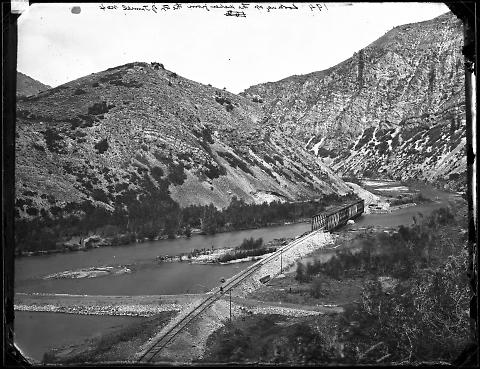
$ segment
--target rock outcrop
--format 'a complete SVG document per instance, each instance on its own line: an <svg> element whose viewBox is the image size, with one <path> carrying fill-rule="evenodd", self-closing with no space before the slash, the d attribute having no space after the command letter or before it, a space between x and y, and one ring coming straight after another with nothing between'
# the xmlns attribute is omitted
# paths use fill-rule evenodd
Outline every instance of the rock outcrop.
<svg viewBox="0 0 480 369"><path fill-rule="evenodd" d="M463 184L466 167L464 155L465 138L463 57L461 53L463 41L462 23L450 12L429 21L396 27L348 59L329 69L300 76L292 76L277 82L255 85L241 94L251 100L260 101L269 122L286 135L291 135L303 142L306 148L330 163L342 174L365 175L379 174L402 180L415 179L450 182L450 187L459 188Z"/></svg>

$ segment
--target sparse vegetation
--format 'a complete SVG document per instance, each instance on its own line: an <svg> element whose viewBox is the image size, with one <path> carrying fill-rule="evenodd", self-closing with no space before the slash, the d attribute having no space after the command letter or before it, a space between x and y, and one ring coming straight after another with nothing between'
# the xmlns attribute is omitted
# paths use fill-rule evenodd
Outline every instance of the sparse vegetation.
<svg viewBox="0 0 480 369"><path fill-rule="evenodd" d="M254 240L252 236L251 238L243 240L241 246L240 244L239 249L244 250L250 250L259 249L263 244L263 239L261 238Z"/></svg>
<svg viewBox="0 0 480 369"><path fill-rule="evenodd" d="M187 177L185 172L184 170L184 166L182 162L176 165L172 162L169 166L169 170L168 179L171 183L178 185L182 185Z"/></svg>
<svg viewBox="0 0 480 369"><path fill-rule="evenodd" d="M98 153L101 154L102 154L107 151L109 147L108 142L106 138L103 139L97 142L94 146Z"/></svg>
<svg viewBox="0 0 480 369"><path fill-rule="evenodd" d="M106 113L115 106L111 104L109 105L104 101L103 101L99 103L94 103L93 105L88 108L88 114L93 115L98 115Z"/></svg>
<svg viewBox="0 0 480 369"><path fill-rule="evenodd" d="M62 153L65 146L64 139L54 128L47 128L44 133L44 137L45 139L46 145L49 151L57 153Z"/></svg>
<svg viewBox="0 0 480 369"><path fill-rule="evenodd" d="M86 91L80 88L76 88L74 91L74 95L79 95L86 94Z"/></svg>
<svg viewBox="0 0 480 369"><path fill-rule="evenodd" d="M227 173L225 167L219 164L215 165L212 164L207 162L204 166L205 168L204 172L207 177L213 180L214 179L226 174Z"/></svg>
<svg viewBox="0 0 480 369"><path fill-rule="evenodd" d="M432 200L423 196L420 192L419 194L416 195L412 197L413 196L400 196L396 199L394 199L390 201L390 205L394 206L411 203L420 203L431 202Z"/></svg>
<svg viewBox="0 0 480 369"><path fill-rule="evenodd" d="M226 160L232 167L237 168L237 167L246 173L253 175L246 163L241 159L234 155L228 152L218 151L217 154Z"/></svg>
<svg viewBox="0 0 480 369"><path fill-rule="evenodd" d="M313 322L303 321L298 322L293 319L278 315L258 315L245 318L241 325L229 323L209 337L207 344L208 350L204 362L236 363L264 363L290 365L310 365L328 362L335 357L336 351L331 342L324 333L320 332Z"/></svg>
<svg viewBox="0 0 480 369"><path fill-rule="evenodd" d="M230 252L222 256L218 259L218 262L223 263L229 262L229 261L241 259L249 257L254 257L259 256L277 251L275 247L269 247L271 248L266 248L247 250L236 250L232 252Z"/></svg>

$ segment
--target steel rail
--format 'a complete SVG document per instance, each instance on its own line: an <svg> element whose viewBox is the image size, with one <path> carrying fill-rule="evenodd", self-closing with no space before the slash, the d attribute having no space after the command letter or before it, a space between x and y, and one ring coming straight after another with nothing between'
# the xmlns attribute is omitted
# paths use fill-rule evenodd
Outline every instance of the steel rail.
<svg viewBox="0 0 480 369"><path fill-rule="evenodd" d="M141 361L146 358L149 363L166 345L172 341L174 337L193 320L220 298L227 292L243 281L245 279L260 269L264 265L276 258L282 253L289 250L305 239L313 234L324 230L320 228L312 231L305 235L280 248L272 254L253 264L228 280L222 289L213 289L211 294L206 298L197 306L172 327L155 343L142 354L138 361ZM327 213L327 217L349 208L354 205L362 203L363 206L365 201L361 200L349 205L340 207L332 211ZM363 210L347 218L356 217L363 212ZM151 354L149 358L146 357Z"/></svg>
<svg viewBox="0 0 480 369"><path fill-rule="evenodd" d="M216 301L224 295L220 289L212 293L190 312L186 315L176 324L172 327L151 347L137 360L141 361L147 358L146 362L149 362L178 334L193 320ZM228 280L222 291L226 292L233 288L240 283L246 278L254 273L264 265L277 257L282 253L292 248L309 236L319 231L313 231L305 235L282 247L271 255L250 266ZM148 359L147 354L152 354Z"/></svg>

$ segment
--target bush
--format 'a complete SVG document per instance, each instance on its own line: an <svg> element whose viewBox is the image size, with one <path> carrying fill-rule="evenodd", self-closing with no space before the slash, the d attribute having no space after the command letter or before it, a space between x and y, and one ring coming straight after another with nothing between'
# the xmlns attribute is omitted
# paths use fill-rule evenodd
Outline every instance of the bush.
<svg viewBox="0 0 480 369"><path fill-rule="evenodd" d="M232 167L237 168L237 167L246 173L253 175L248 166L244 161L238 158L232 154L228 152L227 152L220 151L216 153L221 157L225 159Z"/></svg>
<svg viewBox="0 0 480 369"><path fill-rule="evenodd" d="M88 107L88 114L94 115L98 115L106 113L112 108L115 106L113 105L106 105L108 104L104 101L103 101L99 103L94 103L92 106Z"/></svg>
<svg viewBox="0 0 480 369"><path fill-rule="evenodd" d="M47 147L51 152L62 153L65 146L64 142L64 138L56 131L52 128L47 128L44 134L44 136L46 143Z"/></svg>
<svg viewBox="0 0 480 369"><path fill-rule="evenodd" d="M321 297L325 295L325 288L324 286L325 282L323 278L324 277L318 276L313 279L310 289L310 294L312 297L317 298Z"/></svg>
<svg viewBox="0 0 480 369"><path fill-rule="evenodd" d="M310 276L308 276L306 272L306 268L304 264L300 262L297 262L297 267L296 272L295 279L301 283L305 283L310 281Z"/></svg>
<svg viewBox="0 0 480 369"><path fill-rule="evenodd" d="M41 145L36 143L33 143L32 145L35 150L36 148L36 150L45 152L45 148Z"/></svg>
<svg viewBox="0 0 480 369"><path fill-rule="evenodd" d="M184 166L181 162L177 165L173 164L169 165L169 170L168 179L171 183L179 185L182 185L187 177L187 176L184 170Z"/></svg>
<svg viewBox="0 0 480 369"><path fill-rule="evenodd" d="M226 174L227 173L225 168L221 165L216 166L206 162L205 166L206 170L204 170L205 175L212 180Z"/></svg>
<svg viewBox="0 0 480 369"><path fill-rule="evenodd" d="M239 247L239 249L246 250L258 249L258 248L262 247L263 243L263 239L261 238L254 240L252 236L251 238L247 239L244 239L242 243Z"/></svg>
<svg viewBox="0 0 480 369"><path fill-rule="evenodd" d="M120 79L121 80L113 80L109 82L112 85L118 86L131 87L138 88L143 86L143 83L133 80L127 81L129 82L124 82L124 81Z"/></svg>
<svg viewBox="0 0 480 369"><path fill-rule="evenodd" d="M101 154L108 150L109 144L108 146L108 142L106 138L104 138L95 144L95 146L94 146L98 153Z"/></svg>
<svg viewBox="0 0 480 369"><path fill-rule="evenodd" d="M226 254L219 258L218 262L227 262L233 260L240 259L248 257L260 256L269 253L276 251L276 247L272 247L270 248L251 249L247 250L237 250Z"/></svg>
<svg viewBox="0 0 480 369"><path fill-rule="evenodd" d="M74 90L74 95L81 95L86 93L86 91L80 88L78 88Z"/></svg>
<svg viewBox="0 0 480 369"><path fill-rule="evenodd" d="M153 177L153 178L157 180L161 178L164 174L163 170L160 167L156 166L152 168L151 169L151 174Z"/></svg>
<svg viewBox="0 0 480 369"><path fill-rule="evenodd" d="M161 63L156 62L152 62L151 65L152 66L154 70L158 70L160 69L164 70L165 68L163 64Z"/></svg>

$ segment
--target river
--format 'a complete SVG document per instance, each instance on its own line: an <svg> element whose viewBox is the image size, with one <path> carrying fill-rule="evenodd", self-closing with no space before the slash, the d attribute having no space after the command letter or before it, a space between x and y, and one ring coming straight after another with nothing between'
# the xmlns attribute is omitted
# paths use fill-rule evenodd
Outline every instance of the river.
<svg viewBox="0 0 480 369"><path fill-rule="evenodd" d="M298 223L287 225L223 233L209 236L196 235L189 239L162 240L122 246L114 246L62 254L42 255L18 258L15 262L15 291L30 293L59 293L101 295L145 295L195 293L205 292L218 285L221 278L228 278L252 263L225 265L206 265L183 263L159 263L154 260L160 255L175 255L203 248L237 246L246 238L252 237L257 238L262 237L265 243L277 238L294 237L310 230L310 223ZM58 313L16 312L15 332L17 344L31 357L36 360L41 360L44 352L51 348L67 344L78 343L99 332L104 332L132 321L130 317L116 317L71 315ZM435 201L385 214L365 214L349 227L365 227L369 225L388 227L411 224L420 211L425 216L434 210L459 197L455 194L449 194L423 185L415 189ZM42 279L47 275L64 271L82 268L109 265L128 265L133 273L92 278L70 279ZM372 190L387 186L398 187L396 182L369 181L369 186Z"/></svg>
<svg viewBox="0 0 480 369"><path fill-rule="evenodd" d="M158 255L176 255L202 248L237 246L247 237L262 238L265 243L277 238L291 238L310 230L310 223L298 223L286 225L208 235L196 235L188 239L184 238L138 243L122 246L105 247L83 251L61 254L41 255L17 258L15 262L15 292L36 293L59 293L97 295L145 295L195 293L205 292L220 284L221 278L229 278L253 262L227 265L190 264L186 263L159 263L155 260ZM116 327L125 325L132 320L141 318L106 316L90 316L56 313L34 312L15 312L15 342L26 355L39 362L48 349L64 345L78 343L100 332L107 332ZM42 279L47 275L69 270L110 265L128 265L132 272L128 274L103 276L95 278L67 279Z"/></svg>

